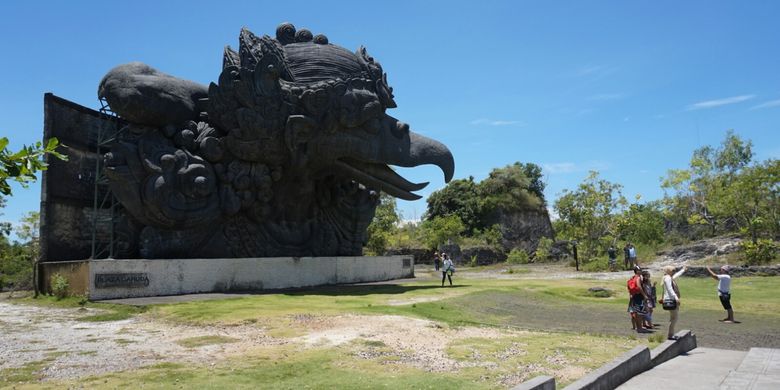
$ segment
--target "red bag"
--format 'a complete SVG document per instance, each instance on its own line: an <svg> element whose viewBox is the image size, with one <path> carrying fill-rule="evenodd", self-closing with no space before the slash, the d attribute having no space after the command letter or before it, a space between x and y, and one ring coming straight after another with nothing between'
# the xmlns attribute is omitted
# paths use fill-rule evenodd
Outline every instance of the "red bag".
<svg viewBox="0 0 780 390"><path fill-rule="evenodd" d="M639 277L640 276L636 275L632 277L627 281L627 288L631 296L632 295L639 294L641 293L639 283Z"/></svg>

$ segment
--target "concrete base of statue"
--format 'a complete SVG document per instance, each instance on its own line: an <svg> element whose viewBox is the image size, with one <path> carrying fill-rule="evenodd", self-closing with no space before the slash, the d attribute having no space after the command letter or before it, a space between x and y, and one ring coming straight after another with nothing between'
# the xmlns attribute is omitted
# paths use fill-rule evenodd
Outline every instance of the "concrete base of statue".
<svg viewBox="0 0 780 390"><path fill-rule="evenodd" d="M360 256L356 257L289 257L267 258L187 259L107 259L40 263L40 281L42 291L51 292L51 277L58 273L67 280L70 294L87 296L90 300L96 300L219 292L245 292L381 281L414 277L414 265L412 256Z"/></svg>

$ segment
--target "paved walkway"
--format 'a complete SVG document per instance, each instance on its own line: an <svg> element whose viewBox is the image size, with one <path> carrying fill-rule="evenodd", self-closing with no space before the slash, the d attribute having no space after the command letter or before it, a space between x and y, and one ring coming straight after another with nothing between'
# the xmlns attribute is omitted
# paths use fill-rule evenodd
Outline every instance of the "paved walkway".
<svg viewBox="0 0 780 390"><path fill-rule="evenodd" d="M780 349L760 348L752 348L736 370L730 373L721 385L720 390L741 390L745 389L762 390L775 390L780 389Z"/></svg>
<svg viewBox="0 0 780 390"><path fill-rule="evenodd" d="M748 352L708 348L700 348L693 349L687 354L681 355L635 377L617 388L621 390L649 390L666 389L707 390L718 389L720 385L729 374L738 367Z"/></svg>

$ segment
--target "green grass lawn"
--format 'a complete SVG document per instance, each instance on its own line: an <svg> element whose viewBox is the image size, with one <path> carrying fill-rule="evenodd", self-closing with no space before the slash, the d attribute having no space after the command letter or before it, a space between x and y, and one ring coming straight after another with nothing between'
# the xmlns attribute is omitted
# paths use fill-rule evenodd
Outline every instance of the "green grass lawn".
<svg viewBox="0 0 780 390"><path fill-rule="evenodd" d="M260 294L213 301L201 301L137 308L118 305L85 304L108 310L100 320L119 319L137 315L191 325L249 325L261 327L269 336L283 338L299 336L307 332L306 325L292 319L297 315L333 316L346 314L406 316L431 320L444 327L484 326L496 329L510 329L506 337L457 339L446 346L447 356L460 364L458 369L427 372L403 361L410 351L395 351L378 341L358 340L339 346L302 348L294 343L251 350L244 356L225 359L208 366L163 364L129 372L117 373L68 382L36 382L34 372L49 363L31 364L20 369L0 371L0 386L6 385L60 388L79 385L90 388L325 388L506 388L520 380L543 374L557 376L558 384L566 384L637 345L655 346L664 337L642 338L631 332L625 309L627 302L625 280L565 279L554 280L469 278L467 273L459 273L454 287L439 287L438 280L423 280L397 284L325 287L284 293ZM780 302L773 293L780 277L734 278L732 288L737 318L745 318L741 333L777 334L774 325L780 314ZM680 328L696 329L700 340L719 340L733 330L715 321L724 314L715 292L716 282L710 278L678 278L683 302ZM241 341L211 337L183 340L187 348L196 348L204 345ZM596 297L587 291L591 287L605 287L614 293L609 297ZM44 305L75 306L84 302L43 300ZM663 322L668 317L659 309ZM527 271L518 272L528 278Z"/></svg>

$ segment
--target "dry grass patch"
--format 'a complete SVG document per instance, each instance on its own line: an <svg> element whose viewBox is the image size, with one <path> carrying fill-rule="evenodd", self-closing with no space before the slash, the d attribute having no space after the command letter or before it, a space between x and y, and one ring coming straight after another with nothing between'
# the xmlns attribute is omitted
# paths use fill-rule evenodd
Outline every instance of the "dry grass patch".
<svg viewBox="0 0 780 390"><path fill-rule="evenodd" d="M218 335L208 335L204 336L192 337L176 341L176 343L184 347L189 348L195 348L210 345L220 344L233 343L240 341L239 339L231 337Z"/></svg>

